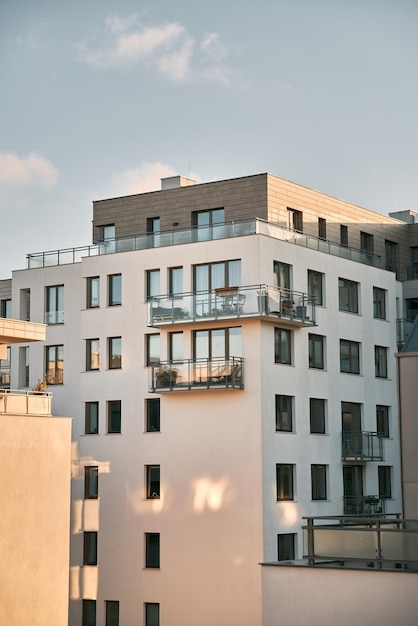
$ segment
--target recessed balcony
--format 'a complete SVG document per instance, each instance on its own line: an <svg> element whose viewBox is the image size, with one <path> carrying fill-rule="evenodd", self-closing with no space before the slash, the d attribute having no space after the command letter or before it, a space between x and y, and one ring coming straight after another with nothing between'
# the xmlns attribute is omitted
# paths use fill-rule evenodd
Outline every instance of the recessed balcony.
<svg viewBox="0 0 418 626"><path fill-rule="evenodd" d="M360 461L384 461L383 436L381 433L361 431L363 432L342 432L342 461L351 461L355 460Z"/></svg>
<svg viewBox="0 0 418 626"><path fill-rule="evenodd" d="M182 391L216 389L244 389L244 363L241 357L202 359L158 363L149 365L149 390L153 393L159 393L175 391Z"/></svg>
<svg viewBox="0 0 418 626"><path fill-rule="evenodd" d="M344 496L344 515L384 515L386 511L386 499L376 495L358 496Z"/></svg>
<svg viewBox="0 0 418 626"><path fill-rule="evenodd" d="M310 294L264 285L238 287L234 286L199 292L178 294L174 296L161 296L153 298L149 303L149 312L148 325L156 328L176 324L186 324L222 320L231 320L245 318L266 318L275 321L281 319L282 323L294 326L315 326L316 322L315 300Z"/></svg>
<svg viewBox="0 0 418 626"><path fill-rule="evenodd" d="M31 415L51 415L52 394L48 392L38 392L19 390L0 389L0 414Z"/></svg>

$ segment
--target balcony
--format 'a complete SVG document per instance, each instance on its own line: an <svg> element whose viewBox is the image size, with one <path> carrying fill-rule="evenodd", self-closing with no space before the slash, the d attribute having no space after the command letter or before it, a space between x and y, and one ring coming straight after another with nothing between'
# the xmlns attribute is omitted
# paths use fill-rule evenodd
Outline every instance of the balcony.
<svg viewBox="0 0 418 626"><path fill-rule="evenodd" d="M153 393L159 393L175 391L218 389L244 389L244 367L243 358L237 357L202 359L169 362L164 362L149 365L149 390Z"/></svg>
<svg viewBox="0 0 418 626"><path fill-rule="evenodd" d="M344 496L344 515L384 515L386 511L386 499L376 495L370 495L366 496Z"/></svg>
<svg viewBox="0 0 418 626"><path fill-rule="evenodd" d="M407 340L410 334L414 321L406 319L396 319L396 333L397 347L398 351L401 351Z"/></svg>
<svg viewBox="0 0 418 626"><path fill-rule="evenodd" d="M342 432L342 461L349 461L355 460L359 461L384 461L383 439L383 435L379 433L362 431L363 432Z"/></svg>
<svg viewBox="0 0 418 626"><path fill-rule="evenodd" d="M48 392L38 392L19 390L0 389L0 414L31 415L51 415L52 394Z"/></svg>
<svg viewBox="0 0 418 626"><path fill-rule="evenodd" d="M222 320L232 320L244 318L266 318L276 322L279 318L283 323L295 326L315 326L316 321L315 299L305 293L263 285L241 287L235 286L220 288L209 291L179 294L175 296L161 296L153 299L149 302L148 325L159 328L163 326L177 324L186 324Z"/></svg>

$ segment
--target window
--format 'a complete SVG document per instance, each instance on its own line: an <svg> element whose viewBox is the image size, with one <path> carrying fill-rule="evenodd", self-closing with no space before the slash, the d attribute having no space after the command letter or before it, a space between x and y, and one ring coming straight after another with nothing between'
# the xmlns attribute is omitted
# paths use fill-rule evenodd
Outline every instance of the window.
<svg viewBox="0 0 418 626"><path fill-rule="evenodd" d="M122 301L122 278L121 274L114 274L108 276L108 306L112 306L121 305Z"/></svg>
<svg viewBox="0 0 418 626"><path fill-rule="evenodd" d="M200 241L212 239L216 239L219 233L221 236L220 227L225 223L225 214L224 207L210 210L197 212L192 213L192 224L195 229L195 236L196 240Z"/></svg>
<svg viewBox="0 0 418 626"><path fill-rule="evenodd" d="M196 292L211 292L218 288L229 286L241 286L241 259L198 265L193 266L193 290ZM203 309L202 314L210 311Z"/></svg>
<svg viewBox="0 0 418 626"><path fill-rule="evenodd" d="M312 464L311 467L311 478L312 500L327 500L327 465L320 465Z"/></svg>
<svg viewBox="0 0 418 626"><path fill-rule="evenodd" d="M318 237L321 239L326 239L326 219L319 217L318 220Z"/></svg>
<svg viewBox="0 0 418 626"><path fill-rule="evenodd" d="M85 434L98 434L99 431L98 426L98 421L99 403L96 401L92 402L85 402Z"/></svg>
<svg viewBox="0 0 418 626"><path fill-rule="evenodd" d="M19 387L29 387L30 373L29 347L20 347L19 350Z"/></svg>
<svg viewBox="0 0 418 626"><path fill-rule="evenodd" d="M83 565L97 565L97 532L84 532L84 552Z"/></svg>
<svg viewBox="0 0 418 626"><path fill-rule="evenodd" d="M224 329L225 328L197 331L193 333L194 345L194 359L213 359L217 358L221 360L226 359L233 356L238 357L242 357L242 342L241 327L233 327Z"/></svg>
<svg viewBox="0 0 418 626"><path fill-rule="evenodd" d="M358 313L358 287L359 283L349 280L343 278L339 278L339 308L340 310L354 313Z"/></svg>
<svg viewBox="0 0 418 626"><path fill-rule="evenodd" d="M376 429L378 433L387 438L390 436L389 423L389 406L381 405L376 405Z"/></svg>
<svg viewBox="0 0 418 626"><path fill-rule="evenodd" d="M145 568L160 568L160 533L145 533Z"/></svg>
<svg viewBox="0 0 418 626"><path fill-rule="evenodd" d="M385 239L385 269L390 271L397 272L398 270L398 256L399 252L397 243Z"/></svg>
<svg viewBox="0 0 418 626"><path fill-rule="evenodd" d="M0 359L0 388L4 389L6 388L10 389L10 384L11 362L11 350L10 346L6 346L6 359Z"/></svg>
<svg viewBox="0 0 418 626"><path fill-rule="evenodd" d="M314 398L310 398L310 432L313 434L326 434L325 411L325 405L326 401L324 399Z"/></svg>
<svg viewBox="0 0 418 626"><path fill-rule="evenodd" d="M25 321L30 321L30 310L31 290L28 288L20 290L20 312L19 310L20 315L19 319Z"/></svg>
<svg viewBox="0 0 418 626"><path fill-rule="evenodd" d="M98 338L94 339L86 339L86 371L98 370L100 366L100 343Z"/></svg>
<svg viewBox="0 0 418 626"><path fill-rule="evenodd" d="M391 478L392 470L391 466L378 466L378 475L379 497L382 498L392 498Z"/></svg>
<svg viewBox="0 0 418 626"><path fill-rule="evenodd" d="M276 485L277 501L290 501L294 500L294 464L276 464Z"/></svg>
<svg viewBox="0 0 418 626"><path fill-rule="evenodd" d="M160 620L159 616L160 612L160 605L157 603L145 603L145 626L160 626Z"/></svg>
<svg viewBox="0 0 418 626"><path fill-rule="evenodd" d="M282 395L276 395L275 398L276 422L276 431L292 432L293 428L293 404L294 400L292 396Z"/></svg>
<svg viewBox="0 0 418 626"><path fill-rule="evenodd" d="M302 211L301 211L287 207L288 217L288 225L289 229L301 232L303 232L303 215Z"/></svg>
<svg viewBox="0 0 418 626"><path fill-rule="evenodd" d="M291 290L291 274L292 266L286 263L278 261L274 261L273 268L274 273L276 278L277 285L280 289Z"/></svg>
<svg viewBox="0 0 418 626"><path fill-rule="evenodd" d="M0 317L5 318L12 318L12 300L10 299L4 299L0 301L1 306L0 309Z"/></svg>
<svg viewBox="0 0 418 626"><path fill-rule="evenodd" d="M146 468L146 495L147 499L154 499L160 497L160 465L147 465Z"/></svg>
<svg viewBox="0 0 418 626"><path fill-rule="evenodd" d="M113 400L107 402L107 409L108 429L108 433L121 433L121 400Z"/></svg>
<svg viewBox="0 0 418 626"><path fill-rule="evenodd" d="M170 361L183 361L183 332L176 332L174 333L169 333L168 337L169 339L169 357Z"/></svg>
<svg viewBox="0 0 418 626"><path fill-rule="evenodd" d="M160 270L159 269L155 270L150 270L146 272L147 286L146 296L147 300L157 297L161 295L160 284Z"/></svg>
<svg viewBox="0 0 418 626"><path fill-rule="evenodd" d="M121 349L121 341L122 343L121 337L108 337L108 365L109 369L120 369L122 364Z"/></svg>
<svg viewBox="0 0 418 626"><path fill-rule="evenodd" d="M88 277L86 283L86 308L96 308L100 306L100 278L97 276L93 277Z"/></svg>
<svg viewBox="0 0 418 626"><path fill-rule="evenodd" d="M340 339L340 371L349 373L358 374L360 373L360 343L352 341Z"/></svg>
<svg viewBox="0 0 418 626"><path fill-rule="evenodd" d="M63 323L64 319L64 286L62 285L46 287L46 302L45 323L50 324L54 324Z"/></svg>
<svg viewBox="0 0 418 626"><path fill-rule="evenodd" d="M151 236L147 239L151 240L149 243L154 247L159 247L160 243L161 222L159 217L153 217L151 218L147 218L147 234Z"/></svg>
<svg viewBox="0 0 418 626"><path fill-rule="evenodd" d="M119 601L106 601L106 626L119 626Z"/></svg>
<svg viewBox="0 0 418 626"><path fill-rule="evenodd" d="M82 626L96 626L96 600L82 600Z"/></svg>
<svg viewBox="0 0 418 626"><path fill-rule="evenodd" d="M386 290L377 287L373 287L373 310L374 318L381 319L386 319Z"/></svg>
<svg viewBox="0 0 418 626"><path fill-rule="evenodd" d="M324 305L324 296L323 292L324 274L313 270L308 270L308 292L310 296L315 298L315 304L320 305Z"/></svg>
<svg viewBox="0 0 418 626"><path fill-rule="evenodd" d="M278 561L286 561L295 559L295 553L296 533L284 533L277 535L278 545Z"/></svg>
<svg viewBox="0 0 418 626"><path fill-rule="evenodd" d="M98 466L85 466L85 488L84 499L98 499Z"/></svg>
<svg viewBox="0 0 418 626"><path fill-rule="evenodd" d="M387 348L380 346L375 346L375 376L379 378L388 378L387 361Z"/></svg>
<svg viewBox="0 0 418 626"><path fill-rule="evenodd" d="M160 334L153 334L151 335L146 335L147 343L147 365L156 364L160 362Z"/></svg>
<svg viewBox="0 0 418 626"><path fill-rule="evenodd" d="M342 246L348 246L348 227L345 225L340 225L340 242Z"/></svg>
<svg viewBox="0 0 418 626"><path fill-rule="evenodd" d="M46 352L46 381L48 385L63 384L64 358L64 345L56 345L54 346L48 346L45 348Z"/></svg>
<svg viewBox="0 0 418 626"><path fill-rule="evenodd" d="M281 328L275 328L275 363L285 364L290 365L291 363L292 350L291 349L292 333L290 330Z"/></svg>
<svg viewBox="0 0 418 626"><path fill-rule="evenodd" d="M146 399L146 432L160 432L160 398L154 399Z"/></svg>
<svg viewBox="0 0 418 626"><path fill-rule="evenodd" d="M360 231L360 247L361 251L365 252L368 254L373 254L374 252L374 239L373 235L365 232Z"/></svg>
<svg viewBox="0 0 418 626"><path fill-rule="evenodd" d="M324 341L325 337L320 335L313 334L309 333L309 368L324 369Z"/></svg>
<svg viewBox="0 0 418 626"><path fill-rule="evenodd" d="M106 225L102 226L102 237L103 241L108 241L114 239L116 235L115 232L115 225L113 224L108 224L110 225Z"/></svg>
<svg viewBox="0 0 418 626"><path fill-rule="evenodd" d="M183 267L175 267L173 268L169 268L169 279L168 281L169 287L168 291L170 296L180 295L183 291Z"/></svg>

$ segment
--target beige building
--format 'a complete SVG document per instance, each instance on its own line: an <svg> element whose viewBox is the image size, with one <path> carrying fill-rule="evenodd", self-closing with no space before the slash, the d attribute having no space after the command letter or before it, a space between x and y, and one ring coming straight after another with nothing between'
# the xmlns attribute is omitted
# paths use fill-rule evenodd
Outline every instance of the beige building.
<svg viewBox="0 0 418 626"><path fill-rule="evenodd" d="M51 408L52 393L36 393L26 390L15 390L3 387L0 391L0 496L2 507L0 522L0 624L15 626L44 626L48 624L64 626L68 623L69 536L71 453L71 419L53 416ZM25 344L45 340L46 328L44 324L0 318L0 359L5 360L8 344ZM42 367L38 372L42 377Z"/></svg>

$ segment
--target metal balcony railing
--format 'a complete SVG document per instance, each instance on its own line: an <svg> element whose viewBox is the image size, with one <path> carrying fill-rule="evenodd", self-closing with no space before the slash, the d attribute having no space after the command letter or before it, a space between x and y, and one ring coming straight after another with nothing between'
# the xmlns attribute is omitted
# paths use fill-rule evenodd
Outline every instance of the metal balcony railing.
<svg viewBox="0 0 418 626"><path fill-rule="evenodd" d="M361 431L363 432L342 432L342 460L380 461L384 460L383 434L382 433Z"/></svg>
<svg viewBox="0 0 418 626"><path fill-rule="evenodd" d="M21 390L0 389L0 414L35 415L51 415L52 401L52 394L48 392L37 392Z"/></svg>
<svg viewBox="0 0 418 626"><path fill-rule="evenodd" d="M188 360L169 362L164 362L149 365L150 374L149 387L150 392L157 393L171 391L217 389L244 389L244 368L243 357L230 357L222 358Z"/></svg>
<svg viewBox="0 0 418 626"><path fill-rule="evenodd" d="M94 245L28 254L27 259L27 269L33 268L74 263L80 262L83 257L177 245L213 240L238 237L255 234L260 234L301 246L375 267L382 267L381 257L373 254L289 229L274 223L257 218L247 220L238 221L210 226L204 226L161 232L157 234L143 234L104 241Z"/></svg>
<svg viewBox="0 0 418 626"><path fill-rule="evenodd" d="M152 327L159 327L165 325L224 319L233 319L249 317L266 317L281 318L301 326L314 326L316 322L316 312L314 298L305 293L263 285L241 287L235 286L220 288L209 291L177 294L173 296L160 296L152 299L149 303L148 325Z"/></svg>
<svg viewBox="0 0 418 626"><path fill-rule="evenodd" d="M344 515L384 515L386 511L386 499L376 495L369 495L365 496L343 496L344 504Z"/></svg>

